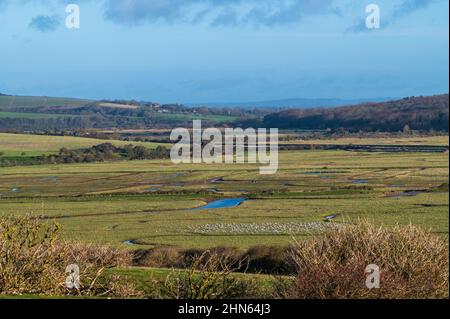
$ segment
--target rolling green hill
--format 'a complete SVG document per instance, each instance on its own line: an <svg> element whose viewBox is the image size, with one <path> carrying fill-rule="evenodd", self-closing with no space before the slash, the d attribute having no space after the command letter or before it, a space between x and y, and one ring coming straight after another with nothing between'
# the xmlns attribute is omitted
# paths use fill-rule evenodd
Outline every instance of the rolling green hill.
<svg viewBox="0 0 450 319"><path fill-rule="evenodd" d="M52 119L64 117L76 117L79 115L52 114L42 113L32 113L12 112L1 112L0 110L0 118L15 119Z"/></svg>
<svg viewBox="0 0 450 319"><path fill-rule="evenodd" d="M237 120L240 115L225 110L201 109L191 108L176 104L162 105L151 102L141 102L133 100L93 100L52 97L14 96L0 94L0 132L37 132L87 129L129 128L127 129L143 128L190 126L193 119L201 119L210 125L223 125Z"/></svg>
<svg viewBox="0 0 450 319"><path fill-rule="evenodd" d="M25 96L16 96L0 95L0 111L12 111L19 108L22 109L24 108L32 110L32 109L42 107L53 107L57 106L66 107L80 107L92 102L92 100L78 99L69 98L49 97Z"/></svg>

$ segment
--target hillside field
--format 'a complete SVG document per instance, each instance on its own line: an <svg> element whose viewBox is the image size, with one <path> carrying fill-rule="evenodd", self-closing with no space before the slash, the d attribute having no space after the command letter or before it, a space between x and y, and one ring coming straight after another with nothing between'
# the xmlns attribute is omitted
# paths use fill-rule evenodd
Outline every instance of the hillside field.
<svg viewBox="0 0 450 319"><path fill-rule="evenodd" d="M23 152L25 152L26 156L39 156L43 154L51 154L58 153L61 148L76 149L85 148L104 143L111 143L117 146L123 146L128 144L141 145L151 149L161 144L154 143L138 142L131 142L111 140L103 140L79 137L61 136L32 135L24 134L16 134L0 133L0 152L2 152L4 156L19 156Z"/></svg>
<svg viewBox="0 0 450 319"><path fill-rule="evenodd" d="M63 106L70 107L79 107L92 102L92 100L67 98L49 97L23 96L0 96L0 110L13 110L16 108L27 108L31 109L39 107Z"/></svg>

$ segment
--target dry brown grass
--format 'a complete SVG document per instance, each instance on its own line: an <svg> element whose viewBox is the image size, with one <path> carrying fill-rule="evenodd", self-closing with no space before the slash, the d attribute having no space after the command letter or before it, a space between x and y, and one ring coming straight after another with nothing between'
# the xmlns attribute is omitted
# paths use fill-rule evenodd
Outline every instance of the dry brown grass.
<svg viewBox="0 0 450 319"><path fill-rule="evenodd" d="M286 284L279 294L283 297L294 298L448 298L449 294L449 252L447 239L438 236L412 225L389 228L381 226L375 226L367 221L362 221L355 224L350 224L327 233L323 237L308 241L297 242L293 250L292 257L297 267L297 276L295 282ZM365 284L366 277L365 269L368 264L377 264L381 271L381 288L368 289Z"/></svg>
<svg viewBox="0 0 450 319"><path fill-rule="evenodd" d="M125 251L99 246L75 244L58 240L59 225L55 223L42 221L36 218L26 217L0 217L0 294L16 295L27 294L54 296L68 295L121 297L140 296L128 283L116 276L104 276L104 271L109 268L131 264L131 254ZM67 276L66 267L73 264L78 264L80 271L80 289L68 289L65 284Z"/></svg>

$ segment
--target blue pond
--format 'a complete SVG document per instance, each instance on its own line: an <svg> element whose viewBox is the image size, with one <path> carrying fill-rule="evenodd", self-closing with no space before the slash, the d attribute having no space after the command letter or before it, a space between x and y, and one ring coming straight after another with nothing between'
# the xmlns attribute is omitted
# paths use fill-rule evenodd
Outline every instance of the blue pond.
<svg viewBox="0 0 450 319"><path fill-rule="evenodd" d="M236 207L238 206L242 203L246 201L246 199L244 198L233 198L231 199L227 199L219 200L211 202L206 205L196 208L191 209L194 210L204 210L208 209L229 208Z"/></svg>
<svg viewBox="0 0 450 319"><path fill-rule="evenodd" d="M352 180L352 183L355 184L367 184L370 182L367 180Z"/></svg>

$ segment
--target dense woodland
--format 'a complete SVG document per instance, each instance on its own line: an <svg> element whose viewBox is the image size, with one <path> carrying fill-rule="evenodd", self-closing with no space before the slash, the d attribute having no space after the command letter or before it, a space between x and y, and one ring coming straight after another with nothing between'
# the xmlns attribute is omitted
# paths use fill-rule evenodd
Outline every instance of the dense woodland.
<svg viewBox="0 0 450 319"><path fill-rule="evenodd" d="M440 95L425 97L409 97L401 100L378 103L368 103L352 106L322 109L296 109L286 110L265 116L263 123L267 127L276 127L284 129L333 129L331 130L344 129L350 131L378 131L393 132L413 130L428 131L432 130L437 131L449 131L449 94Z"/></svg>

